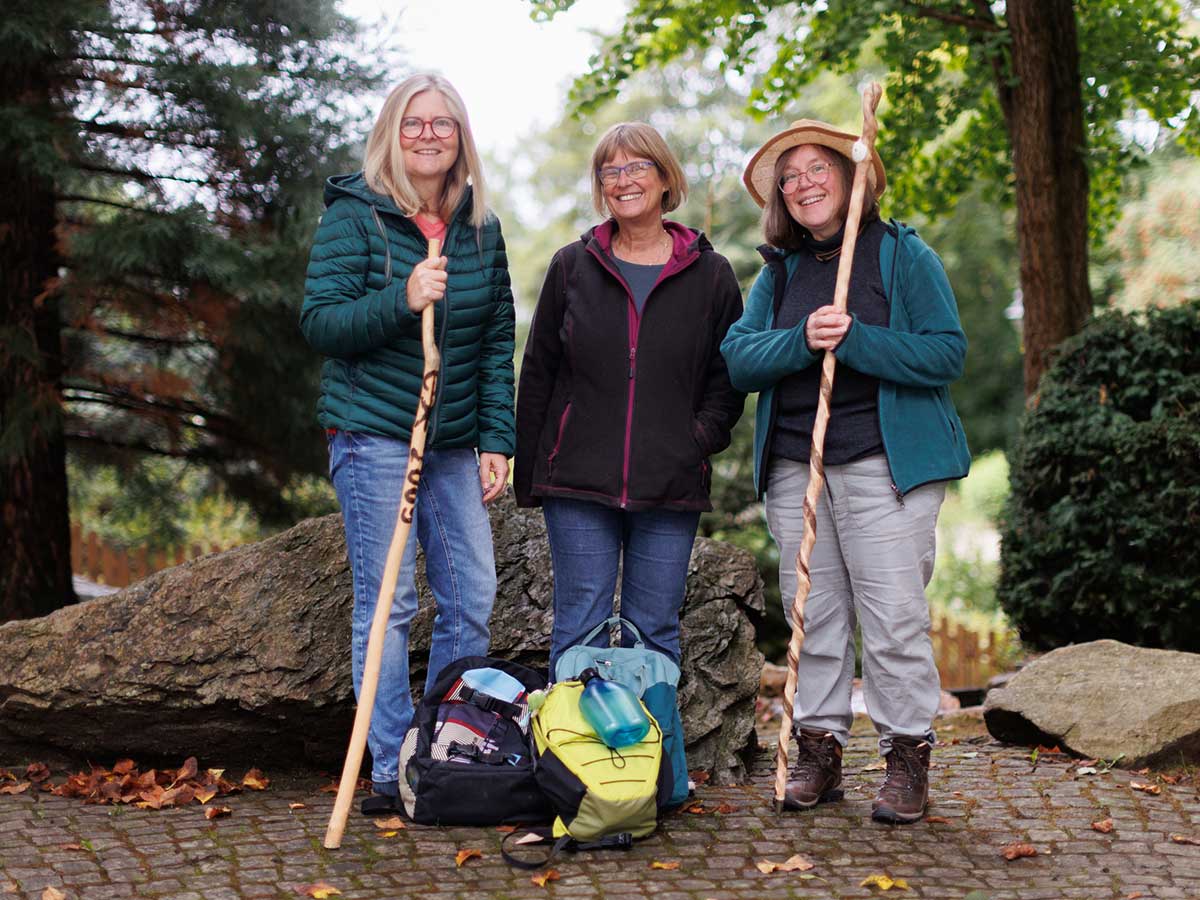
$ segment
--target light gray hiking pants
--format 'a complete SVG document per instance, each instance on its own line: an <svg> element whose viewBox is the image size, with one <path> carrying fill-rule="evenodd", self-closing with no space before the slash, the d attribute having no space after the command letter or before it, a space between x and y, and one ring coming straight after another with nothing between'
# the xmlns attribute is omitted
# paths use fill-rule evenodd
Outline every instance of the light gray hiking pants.
<svg viewBox="0 0 1200 900"><path fill-rule="evenodd" d="M855 627L862 623L864 695L868 712L880 736L880 750L886 754L895 735L915 736L933 742L932 722L940 700L940 685L929 634L931 621L924 589L933 573L937 516L945 494L945 483L926 484L897 499L885 456L877 455L840 466L826 466L826 487L817 506L817 536L810 564L812 587L804 609L805 638L799 663L794 709L794 726L829 731L845 746L852 720L851 695L855 663ZM788 622L797 585L795 560L803 534L803 502L809 474L809 464L777 458L772 461L767 484L766 511L768 525L780 551L780 587Z"/></svg>

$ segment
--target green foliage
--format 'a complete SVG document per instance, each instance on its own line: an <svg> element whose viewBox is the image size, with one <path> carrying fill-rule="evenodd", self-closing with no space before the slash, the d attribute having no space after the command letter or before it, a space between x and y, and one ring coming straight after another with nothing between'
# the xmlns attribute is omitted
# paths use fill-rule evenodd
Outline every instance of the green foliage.
<svg viewBox="0 0 1200 900"><path fill-rule="evenodd" d="M879 149L883 159L905 161L889 171L889 191L900 208L928 213L944 211L980 180L989 185L993 199L1012 196L1011 153L998 91L1010 85L1010 34L1001 4L960 2L918 4L903 0L761 0L749 6L733 0L634 0L620 30L608 36L586 75L575 83L570 100L577 109L593 109L616 94L633 72L662 65L690 51L714 54L722 71L747 74L755 80L749 104L758 115L784 115L820 73L834 72L849 79L878 78L885 86ZM1090 178L1091 229L1097 236L1117 217L1122 181L1142 152L1123 125L1132 114L1173 131L1192 153L1200 149L1200 131L1194 89L1200 78L1200 39L1194 31L1198 12L1173 0L1088 0L1075 4ZM571 7L572 0L530 0L537 18ZM857 130L860 121L858 104L848 104L832 122Z"/></svg>
<svg viewBox="0 0 1200 900"><path fill-rule="evenodd" d="M1105 637L1148 646L1200 651L1200 619L1194 612L1200 577L1200 391L1200 298L1185 305L1138 315L1110 313L1099 318L1063 347L1062 356L1042 380L1038 402L1024 417L1011 461L1011 493L1005 515L999 600L1027 644L1042 649Z"/></svg>

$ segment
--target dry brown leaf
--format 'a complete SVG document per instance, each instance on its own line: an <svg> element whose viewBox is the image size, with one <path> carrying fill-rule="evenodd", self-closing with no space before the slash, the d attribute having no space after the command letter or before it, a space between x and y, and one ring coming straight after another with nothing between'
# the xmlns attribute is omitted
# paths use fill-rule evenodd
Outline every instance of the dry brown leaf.
<svg viewBox="0 0 1200 900"><path fill-rule="evenodd" d="M81 844L77 843L69 843L65 844L59 845L59 850L70 851L77 851L92 852Z"/></svg>
<svg viewBox="0 0 1200 900"><path fill-rule="evenodd" d="M253 768L244 775L241 784L242 787L252 790L264 790L269 786L270 780L257 768Z"/></svg>
<svg viewBox="0 0 1200 900"><path fill-rule="evenodd" d="M1114 824L1112 818L1109 817L1099 821L1095 821L1091 823L1091 828L1096 831L1105 834L1111 833L1114 829Z"/></svg>
<svg viewBox="0 0 1200 900"><path fill-rule="evenodd" d="M372 820L376 828L382 830L401 830L407 828L404 820L399 816L393 816L385 819L376 818Z"/></svg>
<svg viewBox="0 0 1200 900"><path fill-rule="evenodd" d="M1170 834L1170 840L1175 843L1180 844L1200 846L1200 837L1189 836L1182 834Z"/></svg>
<svg viewBox="0 0 1200 900"><path fill-rule="evenodd" d="M228 807L207 807L204 812L206 820L213 820L218 818L227 817L232 814L232 809Z"/></svg>
<svg viewBox="0 0 1200 900"><path fill-rule="evenodd" d="M339 787L335 781L331 783L327 784L318 789L318 793L330 793L337 794Z"/></svg>
<svg viewBox="0 0 1200 900"><path fill-rule="evenodd" d="M650 863L650 868L656 870L678 870L681 866L681 861L672 861L664 862L655 860Z"/></svg>
<svg viewBox="0 0 1200 900"><path fill-rule="evenodd" d="M135 761L131 759L126 758L117 761L114 765L112 770L114 774L126 775L134 771L137 767Z"/></svg>
<svg viewBox="0 0 1200 900"><path fill-rule="evenodd" d="M716 808L715 812L725 815L733 813L737 811L739 808L727 802L723 802Z"/></svg>
<svg viewBox="0 0 1200 900"><path fill-rule="evenodd" d="M210 787L201 787L194 792L194 798L203 805L207 803L212 799L217 796L217 790Z"/></svg>
<svg viewBox="0 0 1200 900"><path fill-rule="evenodd" d="M293 802L288 804L289 810L294 811L307 808L306 804L302 802Z"/></svg>
<svg viewBox="0 0 1200 900"><path fill-rule="evenodd" d="M926 816L925 821L931 824L950 824L951 820L945 817L939 816Z"/></svg>
<svg viewBox="0 0 1200 900"><path fill-rule="evenodd" d="M861 771L865 772L872 771L882 771L886 769L886 761L881 760L874 763L864 766Z"/></svg>
<svg viewBox="0 0 1200 900"><path fill-rule="evenodd" d="M556 881L560 879L560 874L556 869L551 869L532 876L531 881L534 885L544 888L547 882L552 881Z"/></svg>
<svg viewBox="0 0 1200 900"><path fill-rule="evenodd" d="M711 773L706 770L697 770L689 773L690 780L696 785L699 786L707 783L711 777Z"/></svg>
<svg viewBox="0 0 1200 900"><path fill-rule="evenodd" d="M187 758L181 767L175 773L174 783L177 783L195 778L198 772L198 762L195 756Z"/></svg>
<svg viewBox="0 0 1200 900"><path fill-rule="evenodd" d="M23 793L31 786L31 782L26 781L15 784L7 784L0 786L0 795L13 795Z"/></svg>
<svg viewBox="0 0 1200 900"><path fill-rule="evenodd" d="M41 896L41 900L66 900L67 895L52 886L46 887Z"/></svg>
<svg viewBox="0 0 1200 900"><path fill-rule="evenodd" d="M1145 896L1143 892L1137 891L1126 895L1125 900L1139 900Z"/></svg>
<svg viewBox="0 0 1200 900"><path fill-rule="evenodd" d="M699 815L707 814L710 811L706 809L701 801L692 801L692 802L683 807L680 811L684 813Z"/></svg>
<svg viewBox="0 0 1200 900"><path fill-rule="evenodd" d="M295 890L299 895L314 898L317 900L326 900L331 897L343 894L339 889L325 882L317 882L312 884L296 886Z"/></svg>
<svg viewBox="0 0 1200 900"><path fill-rule="evenodd" d="M1139 782L1130 782L1130 788L1139 791L1156 796L1161 794L1161 786L1155 784Z"/></svg>
<svg viewBox="0 0 1200 900"><path fill-rule="evenodd" d="M1001 855L1007 860L1011 861L1019 858L1036 856L1038 851L1031 845L1027 843L1012 843L1001 848Z"/></svg>
<svg viewBox="0 0 1200 900"><path fill-rule="evenodd" d="M908 890L909 886L904 879L896 879L884 874L877 874L866 877L859 885L865 887L874 886L883 891L888 891L892 889Z"/></svg>
<svg viewBox="0 0 1200 900"><path fill-rule="evenodd" d="M1144 776L1150 774L1150 769L1147 767L1136 770L1132 770L1131 774L1140 775Z"/></svg>
<svg viewBox="0 0 1200 900"><path fill-rule="evenodd" d="M512 833L516 831L517 826L513 825L500 825L496 827L496 831L503 834L507 834Z"/></svg>
<svg viewBox="0 0 1200 900"><path fill-rule="evenodd" d="M478 849L464 849L457 852L455 858L456 866L461 867L467 860L474 858L482 858L482 851Z"/></svg>
<svg viewBox="0 0 1200 900"><path fill-rule="evenodd" d="M48 780L51 774L49 768L42 762L30 763L26 770L25 777L36 784Z"/></svg>
<svg viewBox="0 0 1200 900"><path fill-rule="evenodd" d="M768 860L761 860L755 864L759 871L768 874L776 872L805 871L814 868L814 864L801 855L797 854L782 862L776 862Z"/></svg>

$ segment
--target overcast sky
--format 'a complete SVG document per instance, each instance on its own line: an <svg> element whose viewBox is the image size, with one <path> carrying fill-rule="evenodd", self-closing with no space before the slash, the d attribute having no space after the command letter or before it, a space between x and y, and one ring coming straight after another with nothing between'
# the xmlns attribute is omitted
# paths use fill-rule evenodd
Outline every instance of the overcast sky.
<svg viewBox="0 0 1200 900"><path fill-rule="evenodd" d="M343 0L342 9L369 27L396 26L402 57L415 68L433 69L448 77L463 96L480 149L500 155L534 127L548 125L557 119L571 78L586 71L587 61L598 43L587 28L610 32L620 25L626 4L620 0L579 0L569 12L560 14L550 23L537 24L528 17L532 5L526 0L407 0L399 4L384 4L370 0Z"/></svg>

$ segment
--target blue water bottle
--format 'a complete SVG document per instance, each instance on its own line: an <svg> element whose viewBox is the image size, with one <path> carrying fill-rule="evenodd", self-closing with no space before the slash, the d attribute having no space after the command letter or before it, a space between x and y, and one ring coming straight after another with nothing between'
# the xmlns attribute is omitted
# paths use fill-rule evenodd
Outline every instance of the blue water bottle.
<svg viewBox="0 0 1200 900"><path fill-rule="evenodd" d="M581 714L607 747L614 748L626 747L641 741L650 730L650 722L636 694L628 687L618 682L602 678L595 668L587 668L578 676L584 686L579 702Z"/></svg>

